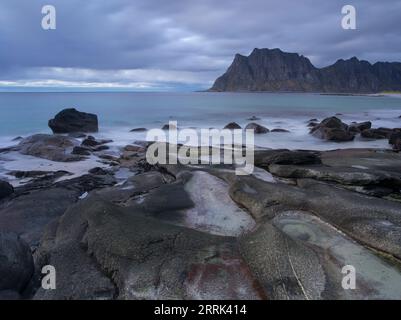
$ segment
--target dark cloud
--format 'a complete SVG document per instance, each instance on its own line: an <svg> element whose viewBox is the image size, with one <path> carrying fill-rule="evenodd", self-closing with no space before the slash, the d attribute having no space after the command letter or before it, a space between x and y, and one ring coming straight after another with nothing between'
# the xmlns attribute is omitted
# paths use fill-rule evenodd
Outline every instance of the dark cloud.
<svg viewBox="0 0 401 320"><path fill-rule="evenodd" d="M45 0L3 0L0 4L0 85L47 85L62 86L66 85L83 86L121 86L129 88L172 88L185 84L202 87L206 87L228 67L235 53L248 54L255 47L280 48L285 51L298 52L310 58L316 66L328 65L340 58L355 56L374 62L380 60L401 60L401 0L389 0L382 2L375 0L354 0L350 2L313 0L219 0L172 0L168 1L136 0ZM41 28L41 7L47 4L53 4L57 10L57 30L45 31ZM341 25L341 7L346 4L353 4L357 10L357 30L342 30Z"/></svg>

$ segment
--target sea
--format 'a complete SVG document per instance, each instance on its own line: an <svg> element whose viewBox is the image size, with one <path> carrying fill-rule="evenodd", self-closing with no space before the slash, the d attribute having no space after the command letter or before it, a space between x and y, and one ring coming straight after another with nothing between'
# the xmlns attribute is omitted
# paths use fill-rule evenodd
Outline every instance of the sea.
<svg viewBox="0 0 401 320"><path fill-rule="evenodd" d="M347 123L371 120L373 127L401 127L401 100L399 96L375 95L328 95L304 93L220 93L198 92L161 93L137 92L33 92L25 93L19 92L7 93L0 93L0 148L16 144L13 139L19 136L24 137L38 133L52 133L47 122L63 109L73 107L80 111L98 114L100 131L94 136L113 140L112 147L117 148L132 143L136 140L145 140L147 132L130 132L131 129L142 127L149 129L160 128L170 121L177 121L179 129L190 128L223 128L228 122L236 122L243 127L251 121L246 120L253 116L260 118L256 122L270 129L285 129L291 131L284 133L280 132L255 135L255 145L260 147L317 150L327 150L343 148L375 148L386 149L390 147L387 140L368 140L358 137L352 142L335 143L318 139L309 134L308 121L315 118L320 121L326 117L335 115ZM20 158L20 164L15 163L15 169L27 166ZM0 172L11 162L0 162Z"/></svg>

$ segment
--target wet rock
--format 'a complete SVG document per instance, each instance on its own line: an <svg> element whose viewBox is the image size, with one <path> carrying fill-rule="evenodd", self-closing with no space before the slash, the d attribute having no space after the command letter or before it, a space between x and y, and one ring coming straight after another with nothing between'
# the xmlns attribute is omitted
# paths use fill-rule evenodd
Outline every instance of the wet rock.
<svg viewBox="0 0 401 320"><path fill-rule="evenodd" d="M5 181L1 180L0 181L0 200L9 196L14 192L14 189L12 185Z"/></svg>
<svg viewBox="0 0 401 320"><path fill-rule="evenodd" d="M50 160L52 161L65 162L77 161L82 160L82 157L70 153L75 145L79 144L75 139L59 135L36 134L36 135L31 136L24 139L18 144L16 148L20 153Z"/></svg>
<svg viewBox="0 0 401 320"><path fill-rule="evenodd" d="M107 171L102 168L98 167L97 167L90 169L89 172L90 173L94 175L103 175L110 174Z"/></svg>
<svg viewBox="0 0 401 320"><path fill-rule="evenodd" d="M72 151L72 154L85 156L89 156L91 153L90 149L86 147L79 146L75 146Z"/></svg>
<svg viewBox="0 0 401 320"><path fill-rule="evenodd" d="M97 152L104 151L110 149L110 147L106 145L102 145L95 147L91 150L93 150L93 152Z"/></svg>
<svg viewBox="0 0 401 320"><path fill-rule="evenodd" d="M371 129L372 123L369 121L365 121L367 122L356 123L352 123L349 127L349 131L350 131L354 132L359 133L365 130Z"/></svg>
<svg viewBox="0 0 401 320"><path fill-rule="evenodd" d="M309 122L318 122L318 119L314 118L313 118L309 120L307 121Z"/></svg>
<svg viewBox="0 0 401 320"><path fill-rule="evenodd" d="M146 148L142 146L132 145L128 145L124 147L124 150L130 152L145 152L146 150Z"/></svg>
<svg viewBox="0 0 401 320"><path fill-rule="evenodd" d="M286 133L290 132L289 130L278 128L274 128L276 129L272 129L271 132L282 133Z"/></svg>
<svg viewBox="0 0 401 320"><path fill-rule="evenodd" d="M401 151L401 132L393 132L390 137L389 142L390 145L392 145L393 149L397 151Z"/></svg>
<svg viewBox="0 0 401 320"><path fill-rule="evenodd" d="M268 168L269 165L274 164L290 165L291 164L295 165L308 164L320 164L321 162L319 154L315 152L301 151L277 150L270 150L266 151L255 151L255 165L264 168Z"/></svg>
<svg viewBox="0 0 401 320"><path fill-rule="evenodd" d="M245 259L269 298L273 300L291 300L295 299L299 300L322 299L326 281L324 271L319 262L318 255L309 248L301 243L294 241L268 222L264 222L259 225L257 229L253 232L240 239L240 247Z"/></svg>
<svg viewBox="0 0 401 320"><path fill-rule="evenodd" d="M281 177L287 178L304 179L309 178L324 181L331 181L346 185L363 186L373 185L374 186L385 186L397 190L401 187L401 174L392 173L388 173L384 171L374 170L366 170L357 168L331 167L319 165L312 165L308 166L304 165L281 165L273 164L269 166L269 171L274 175Z"/></svg>
<svg viewBox="0 0 401 320"><path fill-rule="evenodd" d="M392 129L386 128L380 128L376 129L367 129L362 131L361 134L362 137L370 139L389 139L393 131Z"/></svg>
<svg viewBox="0 0 401 320"><path fill-rule="evenodd" d="M241 126L235 122L232 122L228 124L223 128L226 129L232 130L237 129L241 129Z"/></svg>
<svg viewBox="0 0 401 320"><path fill-rule="evenodd" d="M135 128L129 131L132 132L144 132L148 130L145 128Z"/></svg>
<svg viewBox="0 0 401 320"><path fill-rule="evenodd" d="M251 121L256 121L261 120L259 117L255 116L252 116L246 120Z"/></svg>
<svg viewBox="0 0 401 320"><path fill-rule="evenodd" d="M307 179L298 181L298 187L277 183L270 183L258 180L251 177L240 177L230 186L230 194L234 201L248 209L256 219L265 218L273 218L280 212L288 210L301 210L312 212L358 241L378 250L391 254L397 257L401 257L401 218L399 214L401 207L400 203L371 197L335 187L327 184Z"/></svg>
<svg viewBox="0 0 401 320"><path fill-rule="evenodd" d="M254 130L252 131L256 134L262 134L270 132L268 131L270 130L265 127L256 123L250 123L244 128L247 130Z"/></svg>
<svg viewBox="0 0 401 320"><path fill-rule="evenodd" d="M79 139L82 138L86 138L86 134L81 132L74 132L70 133L67 135L73 138Z"/></svg>
<svg viewBox="0 0 401 320"><path fill-rule="evenodd" d="M7 290L14 291L18 293L21 293L28 283L34 271L34 266L31 251L27 243L22 240L15 233L8 233L0 231L0 291Z"/></svg>
<svg viewBox="0 0 401 320"><path fill-rule="evenodd" d="M12 141L19 141L23 139L23 137L19 136L17 138L16 136L13 140L12 138Z"/></svg>
<svg viewBox="0 0 401 320"><path fill-rule="evenodd" d="M53 133L61 133L84 132L98 132L98 119L96 115L88 113L80 112L73 108L65 109L60 112L56 115L54 119L49 120L48 126L52 129Z"/></svg>
<svg viewBox="0 0 401 320"><path fill-rule="evenodd" d="M230 237L220 237L177 226L154 219L145 217L131 208L125 209L103 201L99 198L90 196L67 211L60 221L52 244L47 249L48 262L56 267L58 274L57 290L39 290L34 298L41 299L94 299L99 296L105 299L232 299L261 299L261 292L255 289L255 280L240 255L235 239Z"/></svg>
<svg viewBox="0 0 401 320"><path fill-rule="evenodd" d="M309 123L308 123L307 127L313 128L317 126L319 123L315 122L311 122Z"/></svg>
<svg viewBox="0 0 401 320"><path fill-rule="evenodd" d="M331 117L325 119L319 124L311 129L311 134L318 138L326 140L338 142L349 141L353 140L355 136L355 133L349 131L348 126L336 117Z"/></svg>
<svg viewBox="0 0 401 320"><path fill-rule="evenodd" d="M162 128L162 130L176 130L177 128L175 125L171 124L171 125L169 124L165 124Z"/></svg>

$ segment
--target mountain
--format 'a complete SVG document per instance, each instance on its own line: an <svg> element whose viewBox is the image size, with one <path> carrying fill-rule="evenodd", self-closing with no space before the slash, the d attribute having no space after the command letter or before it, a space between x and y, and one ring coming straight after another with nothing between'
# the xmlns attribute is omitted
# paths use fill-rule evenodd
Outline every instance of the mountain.
<svg viewBox="0 0 401 320"><path fill-rule="evenodd" d="M290 53L284 52L279 49L259 49L255 48L248 57L236 54L231 66L227 69L226 73L219 77L209 91L257 91L302 92L349 93L375 93L385 91L401 91L401 63L378 62L373 65L367 61L360 60L355 57L348 60L341 59L332 65L324 68L316 68L309 59L296 53Z"/></svg>

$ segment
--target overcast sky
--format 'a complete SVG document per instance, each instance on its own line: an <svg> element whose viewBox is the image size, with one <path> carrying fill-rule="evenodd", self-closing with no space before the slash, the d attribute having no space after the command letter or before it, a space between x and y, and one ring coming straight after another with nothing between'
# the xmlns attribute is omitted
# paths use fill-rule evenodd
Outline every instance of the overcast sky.
<svg viewBox="0 0 401 320"><path fill-rule="evenodd" d="M313 64L320 67L333 63L338 59L355 56L370 61L401 61L401 0L352 0L348 1L322 0L163 0L0 0L0 87L30 86L45 87L122 88L132 90L190 90L210 87L215 78L226 70L236 53L247 55L255 48L280 48L284 51L297 52L310 58ZM346 4L355 5L357 12L357 30L342 30L341 25L341 7ZM53 4L57 11L57 29L45 31L41 28L42 5Z"/></svg>

